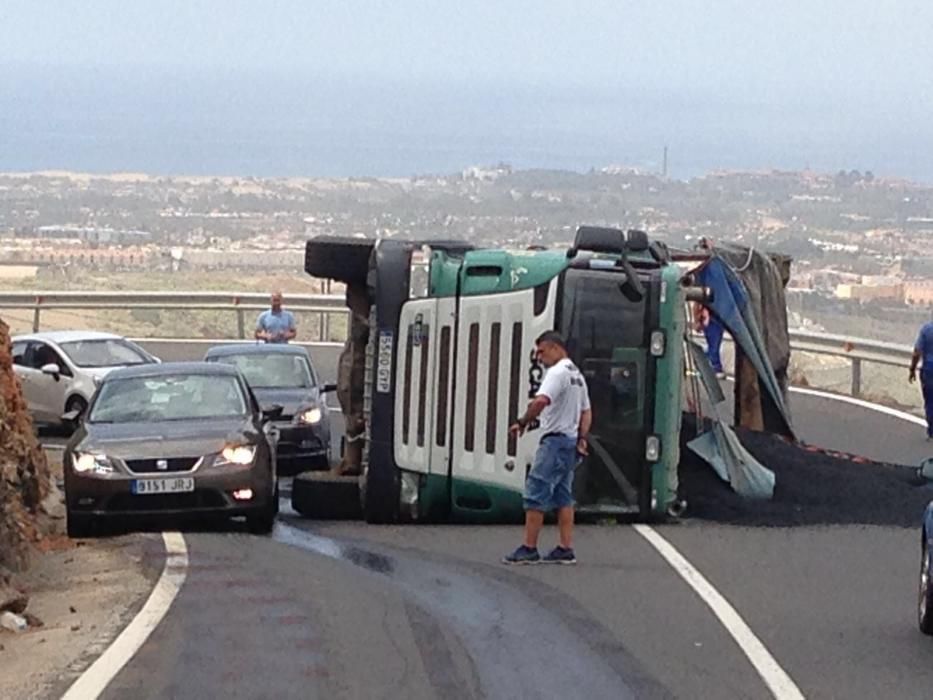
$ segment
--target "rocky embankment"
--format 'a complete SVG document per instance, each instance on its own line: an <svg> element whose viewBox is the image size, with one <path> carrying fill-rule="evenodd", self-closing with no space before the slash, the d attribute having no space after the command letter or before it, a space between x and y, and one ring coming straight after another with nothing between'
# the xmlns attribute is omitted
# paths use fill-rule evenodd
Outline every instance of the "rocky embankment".
<svg viewBox="0 0 933 700"><path fill-rule="evenodd" d="M0 320L0 616L4 611L23 612L28 598L14 586L13 574L26 568L33 550L45 537L59 533L62 525L62 507L60 495L51 478L49 466L44 453L37 439L20 387L13 370L8 326Z"/></svg>

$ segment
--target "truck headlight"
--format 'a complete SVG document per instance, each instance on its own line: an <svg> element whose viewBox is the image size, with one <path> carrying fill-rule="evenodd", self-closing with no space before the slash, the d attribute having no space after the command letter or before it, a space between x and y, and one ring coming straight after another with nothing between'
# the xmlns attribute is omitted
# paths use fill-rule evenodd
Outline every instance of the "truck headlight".
<svg viewBox="0 0 933 700"><path fill-rule="evenodd" d="M645 459L650 462L655 462L659 461L661 453L661 447L660 438L655 435L650 435L646 438L645 449Z"/></svg>
<svg viewBox="0 0 933 700"><path fill-rule="evenodd" d="M218 464L224 464L247 465L253 462L256 450L255 446L249 445L228 445L222 450Z"/></svg>
<svg viewBox="0 0 933 700"><path fill-rule="evenodd" d="M299 413L299 423L309 424L313 425L319 423L322 419L322 412L320 408L315 407L306 409Z"/></svg>
<svg viewBox="0 0 933 700"><path fill-rule="evenodd" d="M109 474L114 472L112 463L105 455L89 453L76 453L73 454L72 463L73 470L77 473L86 474Z"/></svg>
<svg viewBox="0 0 933 700"><path fill-rule="evenodd" d="M663 330L654 330L650 336L650 352L653 357L661 357L665 354L666 344L666 338Z"/></svg>

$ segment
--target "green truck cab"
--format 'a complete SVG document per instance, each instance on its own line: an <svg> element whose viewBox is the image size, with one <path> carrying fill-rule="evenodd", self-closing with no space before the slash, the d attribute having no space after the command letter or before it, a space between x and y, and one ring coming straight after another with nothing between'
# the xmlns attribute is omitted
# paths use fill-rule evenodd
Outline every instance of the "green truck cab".
<svg viewBox="0 0 933 700"><path fill-rule="evenodd" d="M299 512L312 517L328 517L321 505L358 498L359 512L369 522L420 521L510 522L522 518L522 488L541 435L535 424L521 437L510 436L508 429L535 394L545 371L535 358L534 341L544 331L557 329L566 339L570 356L586 377L593 410L590 454L577 469L574 488L579 514L628 514L644 520L665 515L676 501L683 387L686 301L702 299L702 293L660 244L650 242L643 232L581 226L572 249L476 250L463 243L314 239L307 244L306 271L316 276L329 276L349 284L365 284L370 305L363 390L365 430L361 475L340 480L311 473L295 478L292 503Z"/></svg>

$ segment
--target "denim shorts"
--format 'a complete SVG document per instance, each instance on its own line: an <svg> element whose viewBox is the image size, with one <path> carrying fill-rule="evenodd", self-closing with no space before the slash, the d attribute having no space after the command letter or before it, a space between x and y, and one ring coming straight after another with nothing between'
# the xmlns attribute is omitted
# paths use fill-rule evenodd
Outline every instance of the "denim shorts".
<svg viewBox="0 0 933 700"><path fill-rule="evenodd" d="M524 510L533 510L546 512L573 505L572 491L574 472L578 459L576 438L562 435L549 435L542 438L536 452L534 462L526 478L524 500Z"/></svg>

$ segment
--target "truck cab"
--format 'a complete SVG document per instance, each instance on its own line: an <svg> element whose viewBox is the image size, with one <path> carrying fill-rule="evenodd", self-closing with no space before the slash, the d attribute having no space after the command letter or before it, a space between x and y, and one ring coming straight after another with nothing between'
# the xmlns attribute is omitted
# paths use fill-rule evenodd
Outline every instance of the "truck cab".
<svg viewBox="0 0 933 700"><path fill-rule="evenodd" d="M663 248L641 232L581 226L571 249L479 250L461 243L378 240L367 250L357 240L340 255L334 255L340 239L309 240L305 269L316 276L330 276L350 284L360 284L363 271L370 306L362 390L365 433L360 476L354 477L361 515L370 522L421 521L511 522L522 518L522 492L541 434L533 423L522 437L510 436L509 429L535 394L546 371L535 358L535 339L547 330L558 330L567 341L569 354L586 378L593 408L590 455L577 468L574 487L578 514L631 515L643 519L665 514L676 498L683 371L685 308L691 287ZM296 510L310 515L333 482L310 474L296 478L292 493ZM344 482L342 498L352 498ZM333 269L338 260L345 274Z"/></svg>

